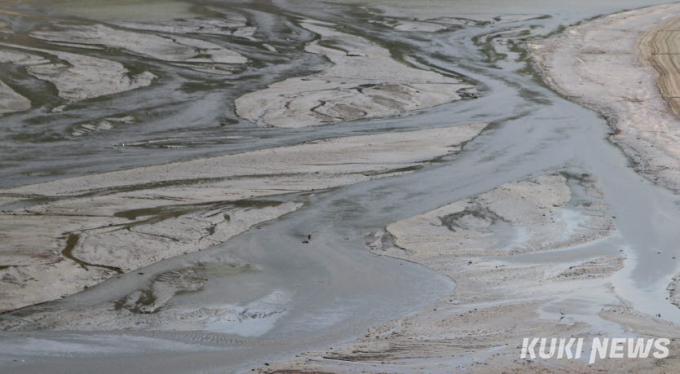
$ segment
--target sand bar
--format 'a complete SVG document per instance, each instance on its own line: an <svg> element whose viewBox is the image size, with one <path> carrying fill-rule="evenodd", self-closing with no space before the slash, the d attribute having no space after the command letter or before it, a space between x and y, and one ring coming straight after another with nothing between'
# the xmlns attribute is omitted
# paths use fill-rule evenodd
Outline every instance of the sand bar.
<svg viewBox="0 0 680 374"><path fill-rule="evenodd" d="M676 105L674 79L678 76L675 55L664 55L675 48L675 36L666 30L675 26L680 5L671 4L646 8L601 17L571 28L555 38L530 43L536 64L545 74L547 82L564 95L605 115L614 129L611 140L622 149L635 163L636 169L651 180L674 190L680 190L680 130L677 117L672 113Z"/></svg>
<svg viewBox="0 0 680 374"><path fill-rule="evenodd" d="M3 212L0 216L0 225L9 228L0 234L0 278L4 280L0 301L0 311L6 311L76 293L119 272L128 272L174 256L201 250L225 241L259 223L277 218L298 208L299 202L257 201L259 197L326 189L413 171L428 161L460 150L464 143L478 135L486 125L476 124L445 128L324 140L289 147L273 148L219 157L72 178L0 191L7 203L29 199L58 199L51 202Z"/></svg>
<svg viewBox="0 0 680 374"><path fill-rule="evenodd" d="M362 338L322 350L305 353L294 359L275 363L259 369L261 373L315 372L332 373L370 372L472 372L476 373L515 372L554 372L554 365L567 365L567 372L617 369L623 360L603 360L589 366L584 360L518 360L519 343L526 336L588 337L627 332L643 337L671 337L680 332L679 326L638 313L622 300L611 285L612 277L625 266L626 257L622 253L602 254L596 252L597 244L615 237L616 232L595 180L589 175L573 176L556 173L532 179L508 183L488 192L388 225L386 230L369 236L368 247L374 253L420 263L456 280L455 292L409 316L373 327ZM655 360L630 360L625 363L640 370L655 366ZM664 368L671 370L679 365L677 361L664 360ZM585 246L590 251L578 251Z"/></svg>
<svg viewBox="0 0 680 374"><path fill-rule="evenodd" d="M435 72L413 68L395 60L389 50L362 37L337 31L332 25L310 22L302 22L302 26L319 35L321 39L310 43L305 49L309 52L326 56L334 65L329 68L312 76L291 78L271 85L266 89L246 94L236 100L236 110L238 115L262 126L285 127L301 127L335 123L345 121L390 116L431 107L458 100L463 96L474 92L474 87L455 78L444 76Z"/></svg>

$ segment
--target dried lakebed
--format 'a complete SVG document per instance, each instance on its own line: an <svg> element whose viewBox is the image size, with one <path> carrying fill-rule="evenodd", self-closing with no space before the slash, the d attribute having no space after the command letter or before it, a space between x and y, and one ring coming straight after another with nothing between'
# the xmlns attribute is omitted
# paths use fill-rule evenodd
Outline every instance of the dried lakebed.
<svg viewBox="0 0 680 374"><path fill-rule="evenodd" d="M25 68L28 73L36 77L54 84L60 97L71 102L79 101L122 92L150 85L156 76L147 71L137 74L133 74L120 63L113 61L65 52L36 49L26 49L29 51L48 54L52 58L57 58L59 62L53 62L38 55L20 50L5 49L0 51L0 63L11 64ZM24 106L16 111L28 110L31 106ZM17 46L5 44L0 46L12 48ZM15 111L8 107L5 112Z"/></svg>
<svg viewBox="0 0 680 374"><path fill-rule="evenodd" d="M161 32L166 34L143 33L97 24L78 25L70 23L57 25L54 30L34 31L28 35L33 38L51 43L55 46L92 50L114 49L146 58L164 61L177 66L217 75L230 74L249 61L244 56L214 43L176 34L202 34L233 35L251 39L254 28L246 26L245 18L237 13L224 13L225 19L210 19L201 21L212 24L213 28L198 27L196 21L178 20L150 24L127 22L120 22L121 27ZM71 103L123 92L150 85L157 76L148 71L133 72L126 66L116 61L63 51L28 47L18 44L3 43L0 47L0 63L16 65L34 77L54 84L60 97ZM0 113L20 112L30 109L30 100L0 81Z"/></svg>
<svg viewBox="0 0 680 374"><path fill-rule="evenodd" d="M291 78L271 85L266 89L250 93L236 99L236 111L238 115L263 126L286 127L299 127L329 124L344 121L389 116L431 107L460 99L465 95L473 95L476 88L456 78L444 76L438 73L414 68L394 60L389 50L361 37L340 32L330 24L307 20L300 25L322 37L311 43L305 49L310 52L325 56L334 64L323 72L307 77Z"/></svg>
<svg viewBox="0 0 680 374"><path fill-rule="evenodd" d="M680 190L680 158L677 126L675 88L671 82L677 80L676 59L674 55L676 33L672 31L677 23L677 13L680 8L676 3L646 8L602 17L572 28L560 36L531 44L535 60L539 68L544 70L548 81L554 88L570 98L604 114L616 132L611 138L633 160L638 171L655 182L674 190Z"/></svg>
<svg viewBox="0 0 680 374"><path fill-rule="evenodd" d="M621 301L611 285L613 274L622 269L626 257L621 253L597 251L598 244L615 236L615 228L602 194L592 176L552 174L533 179L505 184L491 191L388 225L385 232L376 232L368 246L372 252L423 264L456 279L456 288L453 293L407 317L371 328L363 338L325 350L306 353L293 361L277 363L261 369L262 373L307 372L359 372L369 364L379 364L380 372L429 372L462 370L476 372L493 372L499 368L513 372L540 371L544 363L517 359L517 344L526 336L592 336L615 333L617 322L635 326L637 333L655 335L666 325L637 314L625 303ZM569 364L581 370L590 370L585 362L569 359ZM673 328L662 336L670 336L680 330ZM612 369L606 361L600 369Z"/></svg>
<svg viewBox="0 0 680 374"><path fill-rule="evenodd" d="M299 203L255 200L267 196L322 190L412 171L428 161L459 150L463 144L476 136L487 125L481 124L428 130L324 140L291 147L275 148L233 155L63 180L2 191L3 196L16 199L57 199L56 201L4 212L0 217L0 223L6 228L0 236L0 263L4 265L0 277L3 281L1 312L74 294L120 272L128 272L171 257L207 248L245 231L256 224L279 217L299 207Z"/></svg>
<svg viewBox="0 0 680 374"><path fill-rule="evenodd" d="M248 60L240 54L213 43L191 38L174 36L173 37L135 32L111 28L100 24L94 25L74 25L62 26L56 31L36 31L29 34L35 38L57 44L83 48L101 48L105 47L121 49L127 52L158 60L187 63L232 64L244 64Z"/></svg>
<svg viewBox="0 0 680 374"><path fill-rule="evenodd" d="M512 3L430 2L426 5L377 1L361 6L290 0L274 4L196 5L190 14L144 21L144 15L106 18L106 22L2 16L13 33L7 48L58 62L52 50L115 61L136 75L147 71L158 77L147 87L66 104L53 83L30 74L25 66L10 63L2 81L32 102L33 109L1 118L11 146L17 139L68 166L57 171L47 160L43 177L10 174L1 195L3 238L5 257L13 266L0 265L13 302L30 304L56 297L51 301L6 312L0 318L0 368L15 372L245 372L258 367L264 372L501 372L620 369L622 361L603 361L590 368L582 362L517 361L522 336L674 336L680 319L672 277L678 273L677 197L637 176L617 149L606 143L607 125L594 113L565 100L543 86L527 62L525 44L585 18L647 3L628 0L606 5L586 1L544 5L532 1ZM249 63L178 62L161 50L155 58L130 46L87 40L80 30L122 33L128 38L199 39L241 54ZM248 121L238 105L243 98L266 94L273 104ZM622 363L632 371L675 371L676 358ZM35 139L46 126L70 140L38 144ZM296 80L313 82L312 92L271 90ZM22 284L29 284L35 299L21 298ZM375 63L388 66L374 81ZM208 144L215 151L208 159L201 147ZM78 285L56 289L49 282ZM315 101L322 82L324 102ZM281 126L266 122L284 115ZM297 116L306 126L293 126Z"/></svg>
<svg viewBox="0 0 680 374"><path fill-rule="evenodd" d="M667 304L677 304L677 278L668 279L678 269L677 263L662 266L644 257L655 254L668 256L666 249L677 253L661 238L643 244L648 250L632 255L621 242L607 202L620 198L607 198L592 175L552 174L506 184L483 194L387 225L386 231L369 235L368 246L373 252L420 263L456 279L456 291L410 316L371 328L366 335L356 341L302 354L297 358L260 367L261 373L439 372L561 372L620 371L622 361L601 360L592 365L580 360L518 360L519 341L526 336L588 337L611 336L666 337L672 340L671 352L679 348L674 339L680 331L678 311ZM667 82L675 75L673 61L665 65L657 60L674 58L650 53L675 42L666 34L677 21L671 20L651 31L651 27L673 17L675 4L622 13L588 22L566 31L564 36L531 45L550 82L567 95L605 113L619 131L612 137L618 144L621 137L639 135L628 149L645 149L639 134L646 132L633 126L660 126L655 120L664 115L669 127L676 123L656 90L656 75L636 64L612 71L610 64L636 61L635 42L641 38L641 60L659 69L661 93L672 89ZM680 368L677 356L662 360L625 360L626 372L669 372ZM631 287L631 279L654 286L636 286L654 292L659 313L652 314L649 307ZM649 132L675 150L674 138L664 130ZM655 160L648 154L633 153L641 171ZM662 209L667 218L677 223L677 209ZM629 218L618 222L630 239L631 231ZM654 219L658 226L652 230L665 233L671 228ZM661 176L671 177L676 172L663 170ZM649 279L650 271L657 273L655 282ZM616 179L594 164L601 174ZM670 155L665 159L676 163L678 158ZM622 121L633 128L617 126ZM668 179L651 178L664 184ZM574 49L582 54L570 55ZM630 104L618 106L624 100Z"/></svg>

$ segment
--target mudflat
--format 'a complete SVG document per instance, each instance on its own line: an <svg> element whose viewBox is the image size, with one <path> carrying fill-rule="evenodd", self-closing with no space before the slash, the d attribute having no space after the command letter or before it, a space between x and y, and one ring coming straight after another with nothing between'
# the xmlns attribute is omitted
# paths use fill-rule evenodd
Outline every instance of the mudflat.
<svg viewBox="0 0 680 374"><path fill-rule="evenodd" d="M276 148L239 154L75 178L5 190L3 194L18 202L24 199L60 199L54 202L3 212L0 222L6 229L0 236L0 276L4 281L0 311L7 311L64 297L87 289L118 273L129 272L168 258L205 249L246 231L256 224L277 218L300 207L300 203L256 200L264 197L328 189L415 171L429 161L460 150L461 145L477 136L487 124L478 124L438 129L324 140L296 146Z"/></svg>
<svg viewBox="0 0 680 374"><path fill-rule="evenodd" d="M308 1L216 3L178 0L89 2L0 4L0 113L0 184L0 332L0 368L19 373L64 372L259 372L263 373L438 372L676 372L680 364L675 353L666 358L582 360L565 358L527 360L519 357L523 338L675 338L680 332L680 294L678 186L676 25L679 5L660 5L601 16L656 1L537 3L533 1L451 1L403 2ZM672 339L670 352L680 349Z"/></svg>
<svg viewBox="0 0 680 374"><path fill-rule="evenodd" d="M601 17L574 27L557 37L532 43L533 54L538 67L545 72L547 82L568 97L602 113L607 117L614 131L610 139L624 150L634 162L637 170L655 182L677 191L680 186L680 157L677 138L677 114L674 81L677 75L674 28L677 23L676 12L679 6L672 4L652 7Z"/></svg>

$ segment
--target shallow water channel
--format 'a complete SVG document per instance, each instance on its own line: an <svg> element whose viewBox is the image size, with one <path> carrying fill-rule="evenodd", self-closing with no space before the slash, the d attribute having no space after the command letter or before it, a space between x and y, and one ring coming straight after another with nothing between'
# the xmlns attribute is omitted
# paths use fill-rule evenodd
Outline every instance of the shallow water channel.
<svg viewBox="0 0 680 374"><path fill-rule="evenodd" d="M67 177L292 144L316 139L487 122L492 124L459 152L407 174L301 196L278 196L275 200L301 199L306 204L297 211L202 252L172 258L110 280L87 291L44 306L48 310L85 308L125 296L160 274L199 263L224 263L228 260L251 264L252 269L210 271L203 291L178 295L172 302L185 308L232 304L260 310L286 310L273 318L254 319L235 324L210 326L207 330L173 329L172 323L159 330L65 331L0 332L0 371L17 373L62 372L138 373L241 372L277 358L355 338L377 323L403 316L450 292L455 282L419 265L371 254L365 246L368 237L391 223L487 191L506 183L556 170L596 175L610 207L620 236L593 245L592 251L627 251L628 262L616 281L617 290L640 310L680 323L680 311L665 300L668 281L679 269L671 257L680 255L680 215L677 197L636 175L625 156L607 141L609 127L600 115L570 102L548 89L528 62L520 41L561 31L562 27L598 15L665 1L561 1L559 6L543 1L374 1L367 4L357 1L152 1L141 7L132 1L75 0L54 3L41 1L0 3L0 18L11 20L14 33L7 36L7 42L34 45L26 33L62 19L107 23L119 20L152 21L203 16L219 8L241 11L258 30L254 40L214 36L201 36L247 56L252 63L230 76L213 76L187 71L168 64L106 50L86 52L150 70L161 78L153 85L124 94L71 104L65 112L50 113L60 103L52 88L19 70L0 66L0 77L24 87L22 94L34 101L31 111L0 117L0 187L6 188ZM388 47L395 56L476 84L480 96L397 117L297 129L262 128L235 116L233 99L291 76L307 75L327 67L329 61L302 48L316 36L296 24L300 16L342 25L344 32L358 34ZM440 16L489 21L434 33L400 31L369 21L384 17L435 17ZM74 131L101 118L131 114L136 121L100 131ZM262 43L275 47L278 53L271 53ZM21 314L9 314L2 318L21 318ZM52 48L68 51L77 50L64 46ZM310 234L310 243L301 243Z"/></svg>

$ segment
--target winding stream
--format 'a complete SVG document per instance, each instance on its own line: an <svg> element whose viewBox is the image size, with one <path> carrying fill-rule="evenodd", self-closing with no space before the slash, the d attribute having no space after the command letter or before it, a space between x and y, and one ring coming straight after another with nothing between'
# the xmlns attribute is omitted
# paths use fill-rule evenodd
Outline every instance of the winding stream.
<svg viewBox="0 0 680 374"><path fill-rule="evenodd" d="M64 113L51 113L41 105L55 100L41 81L14 70L0 72L3 77L26 86L24 94L35 102L32 111L0 117L0 187L11 187L72 176L299 143L316 139L487 122L492 124L459 153L436 161L416 172L301 196L305 207L205 251L169 259L110 280L83 293L50 304L47 308L79 308L122 297L157 275L198 262L219 262L224 256L258 266L258 271L211 278L202 292L177 296L175 303L195 306L216 304L247 305L270 295L287 308L285 313L265 325L255 322L240 329L207 331L126 331L104 332L60 331L0 332L0 366L17 373L64 372L136 373L241 372L268 361L361 336L368 327L406 314L450 292L456 283L419 265L372 254L365 249L366 237L392 223L492 189L499 185L554 170L596 175L621 235L593 246L592 251L625 251L628 257L625 271L618 273L614 287L640 310L680 324L680 311L666 300L666 286L679 267L670 257L680 257L679 198L636 175L624 155L607 141L609 127L600 115L570 102L548 89L530 66L519 42L559 31L560 27L597 15L665 1L564 1L560 8L538 1L505 2L501 1L416 2L431 13L446 7L449 16L483 18L501 17L501 21L435 33L404 32L368 22L378 16L356 2L265 1L213 2L199 0L186 8L171 0L168 12L195 12L198 5L241 9L258 29L256 36L279 51L273 54L256 41L208 37L250 58L252 64L234 75L210 77L132 56L97 50L91 54L150 69L162 78L156 84L121 95L74 104ZM233 102L237 97L286 78L320 71L329 62L302 49L315 35L297 25L299 15L344 26L344 31L381 43L414 63L476 83L479 96L404 116L298 129L259 128L235 116ZM67 15L74 5L62 9L38 1L11 5L13 10L34 15L23 17L10 41L31 43L22 32ZM136 123L74 137L73 127L99 118L132 114ZM387 10L382 16L396 16L412 8L409 1L375 1L367 6ZM106 21L118 13L89 11L70 16ZM293 196L282 195L275 201L293 200ZM301 243L307 235L312 235L311 244Z"/></svg>

